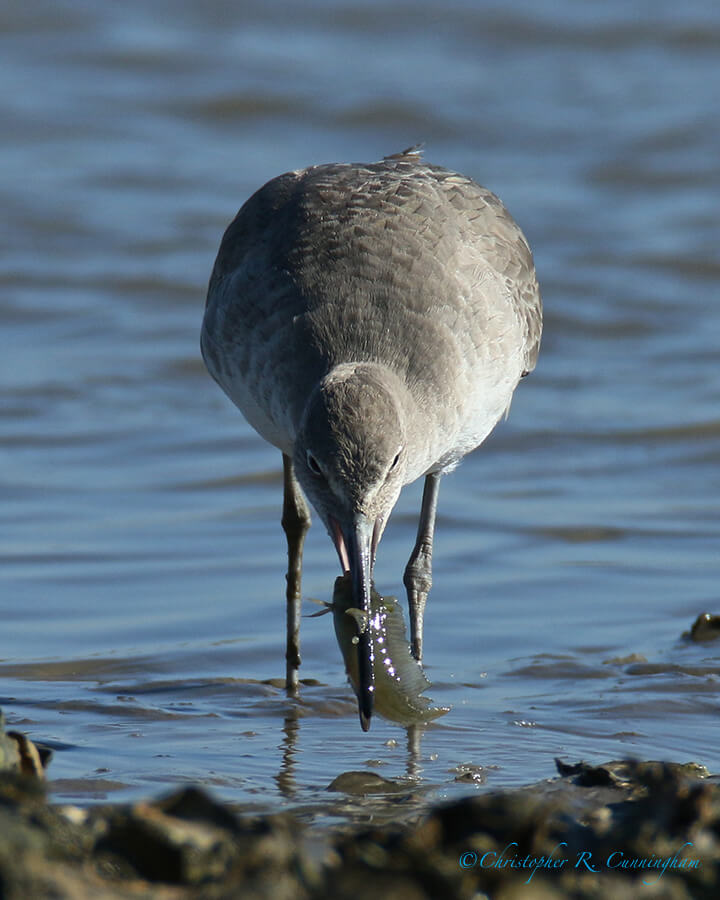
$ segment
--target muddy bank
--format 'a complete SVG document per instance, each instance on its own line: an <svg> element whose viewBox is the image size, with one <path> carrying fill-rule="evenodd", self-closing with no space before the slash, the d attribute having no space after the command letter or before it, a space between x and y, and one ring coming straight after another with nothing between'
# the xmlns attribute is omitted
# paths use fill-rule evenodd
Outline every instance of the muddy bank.
<svg viewBox="0 0 720 900"><path fill-rule="evenodd" d="M0 897L12 900L31 898L209 898L373 898L478 898L607 898L716 898L720 890L720 782L698 765L654 762L613 762L599 766L558 764L558 777L524 789L484 793L437 807L402 824L321 833L290 815L243 816L198 789L184 789L153 802L85 808L48 804L42 772L45 755L20 736L0 733ZM377 790L377 786L349 773L333 783L333 790ZM403 795L398 785L398 817L403 818Z"/></svg>

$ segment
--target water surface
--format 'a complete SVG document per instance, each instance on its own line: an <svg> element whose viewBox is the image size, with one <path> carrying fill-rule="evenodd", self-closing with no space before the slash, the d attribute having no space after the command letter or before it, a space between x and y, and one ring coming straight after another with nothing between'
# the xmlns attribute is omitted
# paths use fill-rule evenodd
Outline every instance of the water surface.
<svg viewBox="0 0 720 900"><path fill-rule="evenodd" d="M13 5L0 13L4 138L0 154L4 223L0 254L2 504L0 508L0 703L10 723L56 748L50 772L58 800L141 797L186 781L213 786L223 798L265 810L292 802L305 817L361 815L324 790L342 771L368 769L411 785L419 802L464 791L522 784L553 774L552 757L596 761L625 755L699 761L717 772L718 648L680 639L699 612L718 610L720 376L718 368L720 139L716 98L720 13L711 0L677 4L467 3L208 3L102 4L88 1ZM522 226L534 249L546 306L546 331L538 370L518 388L509 420L441 486L433 591L426 616L426 659L433 700L454 710L419 736L378 719L363 736L328 616L303 622L304 688L299 702L288 700L274 682L284 671L284 542L280 525L281 455L255 435L207 376L199 359L198 336L206 284L224 227L253 189L280 171L332 160L372 160L425 140L427 160L463 171L499 193ZM375 578L381 591L400 595L402 571L414 540L420 493L419 484L404 492L380 548ZM338 566L328 536L314 527L306 551L305 596L329 600Z"/></svg>

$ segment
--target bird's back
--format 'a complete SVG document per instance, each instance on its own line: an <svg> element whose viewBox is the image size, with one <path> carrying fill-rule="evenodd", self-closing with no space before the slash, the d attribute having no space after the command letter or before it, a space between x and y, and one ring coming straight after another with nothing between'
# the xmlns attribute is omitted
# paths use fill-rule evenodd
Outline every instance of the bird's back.
<svg viewBox="0 0 720 900"><path fill-rule="evenodd" d="M416 403L416 413L436 436L417 472L450 465L483 440L507 407L518 379L535 366L541 332L541 303L531 253L522 233L495 195L460 174L423 163L416 154L404 154L374 164L322 165L274 178L247 201L224 236L210 282L202 342L204 357L213 375L261 435L289 453L307 397L318 380L340 363L378 362L402 377Z"/></svg>

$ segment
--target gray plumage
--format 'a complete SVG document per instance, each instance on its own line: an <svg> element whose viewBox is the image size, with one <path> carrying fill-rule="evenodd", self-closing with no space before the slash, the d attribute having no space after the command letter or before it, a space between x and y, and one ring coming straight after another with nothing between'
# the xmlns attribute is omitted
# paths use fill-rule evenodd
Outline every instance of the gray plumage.
<svg viewBox="0 0 720 900"><path fill-rule="evenodd" d="M202 351L209 372L262 436L282 451L286 466L286 495L306 493L327 526L344 567L354 572L366 551L370 579L377 544L402 485L428 475L418 540L406 572L414 652L421 656L422 613L430 583L430 563L438 478L485 439L508 408L518 380L535 367L541 335L541 301L531 253L523 234L495 195L465 176L423 162L417 153L407 152L373 164L329 164L291 172L269 181L245 203L223 238L211 278L202 334ZM361 719L367 727L372 706L372 659L364 713L361 699ZM299 602L299 558L294 560L298 580L294 587ZM298 519L309 525L309 516L298 508ZM357 590L369 592L358 575Z"/></svg>

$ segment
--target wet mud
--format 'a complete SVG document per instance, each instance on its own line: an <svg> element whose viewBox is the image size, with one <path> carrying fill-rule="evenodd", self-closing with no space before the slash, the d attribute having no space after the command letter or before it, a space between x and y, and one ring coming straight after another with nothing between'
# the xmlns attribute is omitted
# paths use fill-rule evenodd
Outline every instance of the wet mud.
<svg viewBox="0 0 720 900"><path fill-rule="evenodd" d="M344 792L352 801L381 792L396 804L396 820L374 828L355 824L321 830L291 814L246 815L197 788L186 788L150 802L79 807L49 803L42 770L48 756L27 739L0 733L0 896L9 900L32 898L235 898L396 898L531 898L636 898L642 891L655 898L716 898L720 889L720 779L695 763L615 761L602 765L556 763L557 772L544 781L521 789L481 793L417 812L416 799L406 785L374 782L364 773L346 773L329 783L330 797Z"/></svg>

